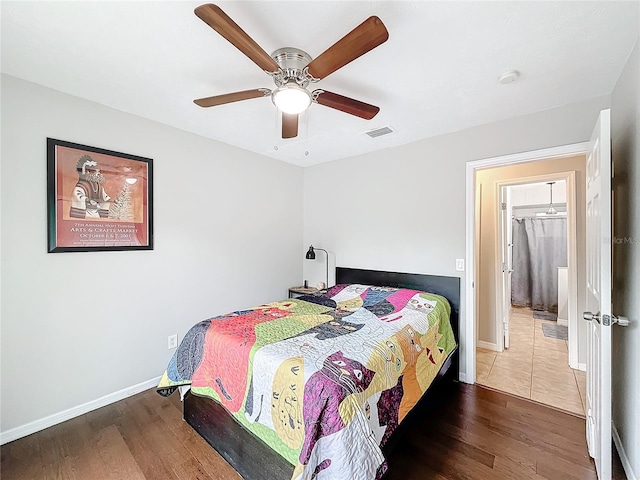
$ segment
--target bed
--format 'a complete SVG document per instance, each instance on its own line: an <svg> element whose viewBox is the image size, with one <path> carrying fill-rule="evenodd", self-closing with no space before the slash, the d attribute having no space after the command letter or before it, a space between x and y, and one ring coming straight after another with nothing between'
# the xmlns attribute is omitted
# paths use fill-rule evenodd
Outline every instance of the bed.
<svg viewBox="0 0 640 480"><path fill-rule="evenodd" d="M366 270L337 267L335 286L315 294L268 304L197 323L185 336L158 385L158 393L167 396L177 389L189 390L184 397L184 419L246 479L371 479L383 477L387 467L385 456L399 444L412 415L428 415L431 405L442 398L444 388L458 377L458 315L460 296L459 278Z"/></svg>

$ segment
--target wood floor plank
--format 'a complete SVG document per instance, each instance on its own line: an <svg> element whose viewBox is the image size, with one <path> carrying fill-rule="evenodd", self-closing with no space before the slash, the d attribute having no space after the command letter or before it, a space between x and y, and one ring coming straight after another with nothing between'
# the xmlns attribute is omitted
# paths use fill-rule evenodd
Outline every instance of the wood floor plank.
<svg viewBox="0 0 640 480"><path fill-rule="evenodd" d="M420 457L423 453L416 447L409 443L400 451L396 451L392 457L388 459L388 470L384 477L384 480L450 480L450 477L445 476L439 469L437 465L432 465L426 462L422 464L420 469L415 468L415 459Z"/></svg>
<svg viewBox="0 0 640 480"><path fill-rule="evenodd" d="M40 455L40 443L38 434L34 434L22 438L1 447L1 454L2 458L1 465L0 478L4 480L14 480L32 478L44 478L44 471Z"/></svg>
<svg viewBox="0 0 640 480"><path fill-rule="evenodd" d="M205 442L203 443L202 439L182 418L181 404L179 402L163 401L159 407L159 411L165 422L168 428L172 431L182 444L198 462L199 466L188 467L195 468L207 471L217 471L216 480L238 480L239 476L235 470L216 452Z"/></svg>
<svg viewBox="0 0 640 480"><path fill-rule="evenodd" d="M122 437L119 431L115 425L111 425L98 432L95 439L94 444L102 461L102 467L103 475L106 474L105 478L112 480L124 479L137 480L145 480L145 477L132 455Z"/></svg>
<svg viewBox="0 0 640 480"><path fill-rule="evenodd" d="M569 480L597 480L597 476L595 470L582 466L547 453L538 456L537 463L537 473L548 480L555 480L561 478Z"/></svg>
<svg viewBox="0 0 640 480"><path fill-rule="evenodd" d="M388 459L389 470L383 480L520 480L595 479L595 469L586 449L584 419L522 399L480 387L461 384L453 389L450 399L430 415L412 419L411 427ZM182 419L181 403L177 394L169 398L160 397L153 389L0 447L2 480L50 480L57 479L80 480L241 480L236 471ZM615 479L622 478L619 467L614 467Z"/></svg>
<svg viewBox="0 0 640 480"><path fill-rule="evenodd" d="M184 450L184 458L191 456L197 461L193 462L184 462L179 470L194 473L202 471L216 471L216 480L238 480L240 476L218 453L211 449L193 429L182 419L182 405L177 394L172 402L158 395L144 397L146 407L159 414L168 429L173 433L176 440L180 442ZM179 478L192 479L191 475Z"/></svg>
<svg viewBox="0 0 640 480"><path fill-rule="evenodd" d="M66 460L70 457L70 453L64 441L65 434L73 427L68 424L63 423L50 428L43 431L39 437L40 449L40 457L44 473L44 477L59 480L74 480L74 475L70 468L69 464Z"/></svg>
<svg viewBox="0 0 640 480"><path fill-rule="evenodd" d="M172 468L172 461L181 461L178 451L180 446L169 429L164 426L160 418L156 415L152 416L148 415L142 404L131 403L129 410L129 418L116 424L117 428L146 478L177 478Z"/></svg>
<svg viewBox="0 0 640 480"><path fill-rule="evenodd" d="M507 418L514 419L533 426L558 433L564 433L568 431L583 434L585 427L584 419L538 404L532 401L511 396L499 402L495 400L487 400L485 392L474 397L468 397L468 401L477 409L482 409L479 413L484 418L491 420L498 418ZM469 406L464 403L457 409L462 412L467 411ZM482 388L486 392L498 393L497 392ZM503 397L507 394L498 394Z"/></svg>
<svg viewBox="0 0 640 480"><path fill-rule="evenodd" d="M564 429L574 432L584 432L585 418L583 417L559 410L549 406L543 405L539 403L513 397L507 403L506 408L511 411L519 412L526 416L531 416L549 423L553 423L560 426ZM556 413L565 413L565 415L559 416Z"/></svg>
<svg viewBox="0 0 640 480"><path fill-rule="evenodd" d="M413 445L418 447L420 451L420 457L421 463L429 463L446 477L451 478L458 478L462 480L498 480L493 469L467 456L456 451L455 455L436 440L429 439L421 442L412 441Z"/></svg>
<svg viewBox="0 0 640 480"><path fill-rule="evenodd" d="M519 441L544 452L553 454L556 457L570 461L578 465L591 466L592 462L589 457L587 452L586 439L582 442L582 447L577 445L577 439L573 439L568 435L563 436L550 432L546 432L536 424L528 425L505 417L501 417L492 422L491 429L515 441Z"/></svg>
<svg viewBox="0 0 640 480"><path fill-rule="evenodd" d="M529 468L528 464L524 466L508 456L498 456L495 461L493 468L497 475L503 478L523 480L543 480L544 477L540 476L534 469Z"/></svg>
<svg viewBox="0 0 640 480"><path fill-rule="evenodd" d="M460 440L448 435L441 429L440 429L437 441L438 448L444 448L445 450L454 451L474 461L482 464L490 468L493 468L495 459L495 455L489 453L483 449L478 447L473 444ZM427 439L431 440L431 435L428 433L422 433L421 436L422 442Z"/></svg>
<svg viewBox="0 0 640 480"><path fill-rule="evenodd" d="M83 449L76 455L71 456L65 460L69 465L69 468L72 473L74 478L78 479L101 478L104 474L102 467L102 461L99 453L96 449L87 447Z"/></svg>
<svg viewBox="0 0 640 480"><path fill-rule="evenodd" d="M189 458L183 462L172 467L173 471L177 478L187 480L213 480L218 478L216 474L212 472L213 477L206 472L202 464L196 458Z"/></svg>
<svg viewBox="0 0 640 480"><path fill-rule="evenodd" d="M531 447L520 442L505 441L505 437L491 430L486 426L482 424L475 424L470 422L465 428L461 428L447 421L442 423L441 430L449 435L462 441L475 445L483 445L483 448L495 455L496 461L504 457L518 464L519 470L528 473L535 473L536 469L536 462L532 455Z"/></svg>
<svg viewBox="0 0 640 480"><path fill-rule="evenodd" d="M103 475L102 468L102 461L98 450L96 447L96 436L98 432L91 423L91 418L83 415L68 421L65 426L67 427L64 431L57 434L64 443L69 456L65 461L68 465L72 476L77 479L90 478Z"/></svg>

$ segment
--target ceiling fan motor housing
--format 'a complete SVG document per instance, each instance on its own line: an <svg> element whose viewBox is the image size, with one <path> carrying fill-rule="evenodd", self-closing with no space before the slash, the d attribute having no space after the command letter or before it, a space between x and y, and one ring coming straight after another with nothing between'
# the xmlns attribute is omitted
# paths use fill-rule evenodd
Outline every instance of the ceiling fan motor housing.
<svg viewBox="0 0 640 480"><path fill-rule="evenodd" d="M312 57L307 53L299 49L292 47L286 47L277 50L270 55L276 62L280 68L280 71L273 75L274 82L279 87L293 81L305 89L311 80L312 82L312 77L305 72L305 67L312 61Z"/></svg>

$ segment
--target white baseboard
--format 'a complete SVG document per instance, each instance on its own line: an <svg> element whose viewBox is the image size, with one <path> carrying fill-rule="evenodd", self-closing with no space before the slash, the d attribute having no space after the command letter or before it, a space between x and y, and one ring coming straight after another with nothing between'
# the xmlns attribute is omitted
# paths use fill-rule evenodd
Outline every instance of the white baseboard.
<svg viewBox="0 0 640 480"><path fill-rule="evenodd" d="M619 456L627 478L627 480L638 480L632 468L629 460L623 445L618 433L616 426L612 422L612 432L613 440Z"/></svg>
<svg viewBox="0 0 640 480"><path fill-rule="evenodd" d="M578 370L586 372L587 368L586 363L578 363Z"/></svg>
<svg viewBox="0 0 640 480"><path fill-rule="evenodd" d="M34 433L76 417L134 395L157 385L161 378L160 376L147 381L131 386L83 404L26 424L11 429L0 433L0 445L10 442Z"/></svg>
<svg viewBox="0 0 640 480"><path fill-rule="evenodd" d="M568 326L568 319L565 319L557 318L557 324L563 326Z"/></svg>
<svg viewBox="0 0 640 480"><path fill-rule="evenodd" d="M498 351L498 349L497 344L479 340L477 342L477 347L482 348L487 350Z"/></svg>

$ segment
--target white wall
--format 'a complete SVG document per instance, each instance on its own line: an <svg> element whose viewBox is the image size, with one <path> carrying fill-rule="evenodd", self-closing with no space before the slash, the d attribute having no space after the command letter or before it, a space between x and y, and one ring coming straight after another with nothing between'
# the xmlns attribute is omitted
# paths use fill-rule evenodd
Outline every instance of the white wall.
<svg viewBox="0 0 640 480"><path fill-rule="evenodd" d="M640 417L638 401L640 397L640 189L640 95L638 91L640 83L640 49L637 43L612 93L612 154L615 175L613 181L615 208L614 234L617 239L613 246L614 254L614 271L613 312L628 317L632 323L628 328L613 327L613 419L622 445L621 456L629 478L640 478Z"/></svg>
<svg viewBox="0 0 640 480"><path fill-rule="evenodd" d="M3 433L161 375L171 354L167 349L167 336L177 332L181 338L194 323L215 315L285 297L289 286L300 283L302 268L302 169L4 75L2 79L1 288L2 386L1 429ZM154 169L154 193L155 249L151 251L47 254L46 137L54 138L152 158Z"/></svg>
<svg viewBox="0 0 640 480"><path fill-rule="evenodd" d="M513 207L536 205L543 205L548 206L550 202L550 187L546 182L538 183L526 184L509 187L511 196L511 203ZM558 180L553 186L553 204L562 204L566 203L566 182L563 180Z"/></svg>
<svg viewBox="0 0 640 480"><path fill-rule="evenodd" d="M335 253L337 266L342 266L446 275L461 277L461 289L465 289L464 274L455 270L455 258L465 258L465 165L467 161L587 141L600 110L609 106L609 97L600 97L588 101L482 126L336 162L331 162L304 169L304 246L314 243ZM323 279L311 275L310 266L304 263L304 275L311 282ZM465 321L464 294L461 309L461 322ZM466 344L460 348L464 356Z"/></svg>

